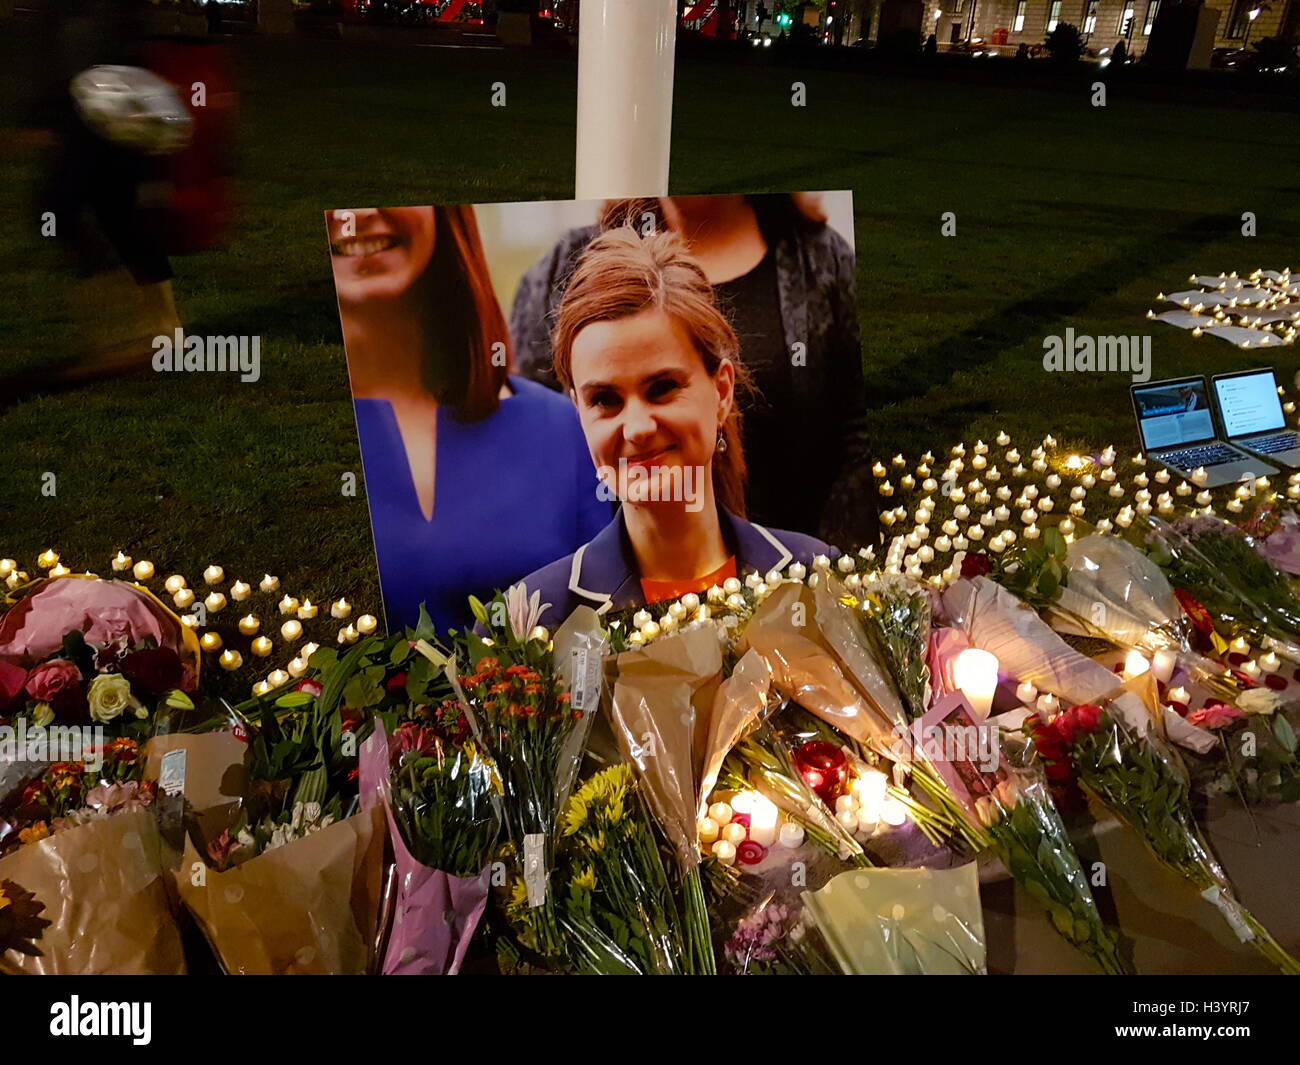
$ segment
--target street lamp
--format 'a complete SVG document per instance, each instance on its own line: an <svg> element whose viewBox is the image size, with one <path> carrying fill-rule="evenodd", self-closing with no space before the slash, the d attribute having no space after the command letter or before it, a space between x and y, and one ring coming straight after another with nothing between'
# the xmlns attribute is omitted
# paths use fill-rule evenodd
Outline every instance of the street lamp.
<svg viewBox="0 0 1300 1065"><path fill-rule="evenodd" d="M1254 21L1258 18L1262 10L1260 6L1256 6L1247 13L1248 21L1245 37L1243 43L1243 51L1248 48L1250 36Z"/></svg>

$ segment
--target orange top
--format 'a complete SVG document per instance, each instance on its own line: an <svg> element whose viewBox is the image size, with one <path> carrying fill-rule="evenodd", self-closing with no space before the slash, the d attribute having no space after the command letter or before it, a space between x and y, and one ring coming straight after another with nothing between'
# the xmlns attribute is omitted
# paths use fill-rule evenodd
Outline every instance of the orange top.
<svg viewBox="0 0 1300 1065"><path fill-rule="evenodd" d="M715 585L720 585L729 578L737 576L736 559L734 555L727 558L723 565L714 571L695 579L679 581L664 581L641 579L640 582L644 598L647 605L670 599L676 599L693 592L700 593Z"/></svg>

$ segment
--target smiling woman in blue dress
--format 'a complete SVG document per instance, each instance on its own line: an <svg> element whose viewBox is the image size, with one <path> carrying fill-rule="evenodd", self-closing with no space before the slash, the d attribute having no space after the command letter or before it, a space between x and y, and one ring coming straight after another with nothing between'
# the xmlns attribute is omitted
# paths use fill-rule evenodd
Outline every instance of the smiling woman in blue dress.
<svg viewBox="0 0 1300 1065"><path fill-rule="evenodd" d="M508 331L490 284L472 207L335 210L327 215L332 257L388 629L414 625L422 602L439 628L460 627L468 616L467 595L489 596L536 567L575 549L609 521L573 406L566 398L511 373Z"/></svg>
<svg viewBox="0 0 1300 1065"><path fill-rule="evenodd" d="M540 620L553 628L583 603L604 614L698 592L751 571L763 573L831 551L809 535L769 529L745 520L745 464L736 387L744 384L735 332L717 306L708 278L671 232L644 236L625 226L596 237L579 260L558 311L553 343L555 376L576 405L587 445L602 481L622 504L613 521L576 552L528 576L523 583L550 605Z"/></svg>

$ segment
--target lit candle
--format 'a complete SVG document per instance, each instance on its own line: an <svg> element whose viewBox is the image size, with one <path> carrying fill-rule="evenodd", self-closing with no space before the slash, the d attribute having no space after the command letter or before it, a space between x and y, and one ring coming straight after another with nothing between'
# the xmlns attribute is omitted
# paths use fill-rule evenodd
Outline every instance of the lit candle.
<svg viewBox="0 0 1300 1065"><path fill-rule="evenodd" d="M236 601L244 601L251 595L251 585L241 581L237 581L230 587L230 594L232 599Z"/></svg>
<svg viewBox="0 0 1300 1065"><path fill-rule="evenodd" d="M1038 694L1038 690L1033 684L1028 681L1023 681L1017 687L1016 692L1016 696L1022 704L1028 705L1032 705L1037 698Z"/></svg>
<svg viewBox="0 0 1300 1065"><path fill-rule="evenodd" d="M724 825L721 829L721 835L722 839L736 846L745 841L747 834L745 826L738 822L733 822Z"/></svg>
<svg viewBox="0 0 1300 1065"><path fill-rule="evenodd" d="M242 656L238 650L228 649L219 656L219 665L224 669L228 671L238 670L242 665L243 661Z"/></svg>
<svg viewBox="0 0 1300 1065"><path fill-rule="evenodd" d="M998 681L999 662L995 655L977 648L969 648L959 653L954 660L953 671L954 682L978 717L986 718L991 709L992 700Z"/></svg>
<svg viewBox="0 0 1300 1065"><path fill-rule="evenodd" d="M1039 697L1036 706L1039 711L1049 716L1053 714L1059 709L1060 703L1059 699L1052 693L1045 693Z"/></svg>
<svg viewBox="0 0 1300 1065"><path fill-rule="evenodd" d="M173 601L175 606L180 609L187 609L192 606L195 600L195 595L192 590L186 588L182 588L173 594Z"/></svg>
<svg viewBox="0 0 1300 1065"><path fill-rule="evenodd" d="M1271 650L1258 659L1259 664L1265 672L1271 673L1275 672L1279 669L1281 664L1279 656Z"/></svg>
<svg viewBox="0 0 1300 1065"><path fill-rule="evenodd" d="M167 592L174 595L177 592L186 587L186 579L181 574L173 574L166 579L164 583L164 587Z"/></svg>
<svg viewBox="0 0 1300 1065"><path fill-rule="evenodd" d="M259 620L254 614L249 614L241 618L238 624L239 631L243 634L249 636L253 636L258 633L260 626Z"/></svg>
<svg viewBox="0 0 1300 1065"><path fill-rule="evenodd" d="M260 582L258 587L262 592L269 593L273 592L279 589L280 583L278 577L266 574Z"/></svg>
<svg viewBox="0 0 1300 1065"><path fill-rule="evenodd" d="M136 580L141 581L145 581L151 579L154 575L154 567L152 563L146 560L142 560L134 565L133 570L133 574Z"/></svg>
<svg viewBox="0 0 1300 1065"><path fill-rule="evenodd" d="M878 770L872 769L865 772L855 780L853 787L859 804L858 818L860 823L874 823L880 820L882 806L887 795L888 781L887 775Z"/></svg>
<svg viewBox="0 0 1300 1065"><path fill-rule="evenodd" d="M712 844L711 850L715 857L724 865L729 866L734 864L736 856L736 849L734 845L725 839L720 839Z"/></svg>
<svg viewBox="0 0 1300 1065"><path fill-rule="evenodd" d="M356 624L357 631L363 635L369 635L375 632L378 624L377 620L373 615L365 614L360 617Z"/></svg>
<svg viewBox="0 0 1300 1065"><path fill-rule="evenodd" d="M200 644L203 650L207 652L214 652L220 649L222 645L222 640L219 634L215 632L206 632L200 639Z"/></svg>
<svg viewBox="0 0 1300 1065"><path fill-rule="evenodd" d="M298 600L286 593L278 605L279 613L283 616L295 613L300 605Z"/></svg>
<svg viewBox="0 0 1300 1065"><path fill-rule="evenodd" d="M290 678L286 671L282 669L276 669L265 679L270 688L277 688L288 682Z"/></svg>
<svg viewBox="0 0 1300 1065"><path fill-rule="evenodd" d="M340 629L337 636L338 642L343 645L351 644L356 642L358 638L358 633L356 627L350 623L348 625ZM632 643L640 643L644 641L639 632L633 632L629 638Z"/></svg>
<svg viewBox="0 0 1300 1065"><path fill-rule="evenodd" d="M1244 637L1239 635L1230 642L1229 648L1233 653L1245 654L1249 653L1250 646Z"/></svg>
<svg viewBox="0 0 1300 1065"><path fill-rule="evenodd" d="M280 629L281 636L286 640L290 641L298 639L302 634L303 629L301 623L295 619L289 619L283 623Z"/></svg>
<svg viewBox="0 0 1300 1065"><path fill-rule="evenodd" d="M260 636L252 641L251 649L254 655L261 657L265 657L269 656L273 649L273 644L271 640L264 636Z"/></svg>
<svg viewBox="0 0 1300 1065"><path fill-rule="evenodd" d="M222 593L218 591L212 591L206 598L204 602L206 607L209 612L218 612L225 608L227 604L226 596Z"/></svg>
<svg viewBox="0 0 1300 1065"><path fill-rule="evenodd" d="M900 800L891 796L882 803L880 820L883 820L886 824L897 827L906 822L907 814L906 808Z"/></svg>
<svg viewBox="0 0 1300 1065"><path fill-rule="evenodd" d="M300 656L290 660L287 669L291 676L296 677L301 677L306 671L308 667L306 661Z"/></svg>
<svg viewBox="0 0 1300 1065"><path fill-rule="evenodd" d="M132 559L119 550L111 562L112 569L116 572L122 572L128 569L132 564Z"/></svg>
<svg viewBox="0 0 1300 1065"><path fill-rule="evenodd" d="M803 843L804 835L804 828L796 822L785 822L780 826L779 840L782 847L788 849L798 848Z"/></svg>
<svg viewBox="0 0 1300 1065"><path fill-rule="evenodd" d="M337 619L347 619L352 612L352 608L345 598L341 598L332 604L330 609L331 617Z"/></svg>
<svg viewBox="0 0 1300 1065"><path fill-rule="evenodd" d="M1166 683L1170 680L1178 659L1177 651L1171 648L1160 648L1153 654L1151 667L1154 675L1159 682Z"/></svg>
<svg viewBox="0 0 1300 1065"><path fill-rule="evenodd" d="M700 842L706 845L711 844L719 838L720 826L711 818L705 817L697 820L697 835Z"/></svg>
<svg viewBox="0 0 1300 1065"><path fill-rule="evenodd" d="M316 617L318 612L318 607L311 603L310 599L305 599L297 611L297 615L299 619L306 620L312 619Z"/></svg>
<svg viewBox="0 0 1300 1065"><path fill-rule="evenodd" d="M1252 659L1246 662L1240 667L1243 672L1253 679L1257 680L1263 672L1259 664L1256 660Z"/></svg>
<svg viewBox="0 0 1300 1065"><path fill-rule="evenodd" d="M203 575L205 582L210 585L215 585L221 583L224 579L224 571L222 567L213 563L205 569Z"/></svg>
<svg viewBox="0 0 1300 1065"><path fill-rule="evenodd" d="M1178 703L1186 706L1190 704L1191 697L1187 687L1179 686L1167 691L1167 699L1172 703Z"/></svg>
<svg viewBox="0 0 1300 1065"><path fill-rule="evenodd" d="M1128 652L1124 665L1124 677L1131 678L1140 676L1151 669L1151 662L1139 651L1133 650Z"/></svg>

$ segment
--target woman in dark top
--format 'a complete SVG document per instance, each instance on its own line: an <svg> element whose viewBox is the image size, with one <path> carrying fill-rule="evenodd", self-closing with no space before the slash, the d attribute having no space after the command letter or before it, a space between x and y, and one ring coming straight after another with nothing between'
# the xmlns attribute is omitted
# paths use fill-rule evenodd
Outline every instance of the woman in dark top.
<svg viewBox="0 0 1300 1065"><path fill-rule="evenodd" d="M764 573L831 551L812 536L769 529L745 520L745 459L736 394L746 372L737 362L737 337L718 307L707 278L675 235L664 232L641 236L632 227L620 227L595 238L579 262L558 313L555 337L555 369L558 380L576 405L588 448L603 484L622 502L617 518L576 552L524 578L525 587L548 605L541 622L553 627L584 603L603 614L700 592L753 571Z"/></svg>
<svg viewBox="0 0 1300 1065"><path fill-rule="evenodd" d="M603 500L572 404L567 399L510 372L505 324L489 281L472 207L331 211L328 217L332 256L388 629L414 625L423 603L438 628L461 627L468 617L467 596L487 597L531 570L573 550L608 522L612 508Z"/></svg>
<svg viewBox="0 0 1300 1065"><path fill-rule="evenodd" d="M856 314L853 252L806 198L781 195L691 197L614 201L607 205L600 225L570 231L526 274L517 291L510 322L520 372L556 388L552 370L549 332L577 259L600 230L627 223L641 233L667 228L681 234L740 337L740 358L755 386L744 407L750 476L747 500L749 512L762 522L814 532L834 542L863 545L879 542L878 507L865 422L865 395Z"/></svg>

